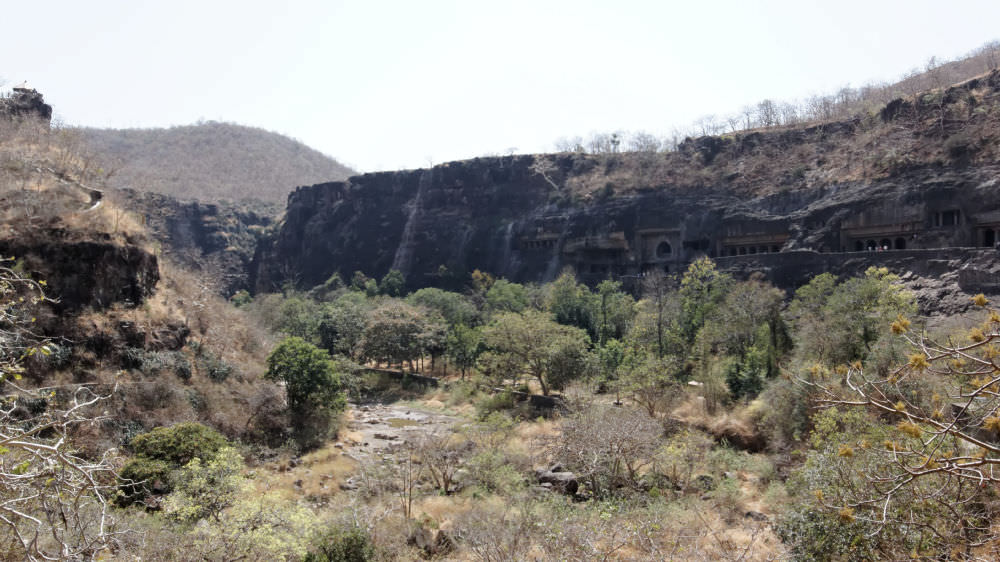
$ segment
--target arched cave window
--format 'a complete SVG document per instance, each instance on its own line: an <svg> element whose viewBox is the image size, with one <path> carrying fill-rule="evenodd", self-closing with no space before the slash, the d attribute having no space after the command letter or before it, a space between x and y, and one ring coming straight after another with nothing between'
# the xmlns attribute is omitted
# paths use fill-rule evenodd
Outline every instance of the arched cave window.
<svg viewBox="0 0 1000 562"><path fill-rule="evenodd" d="M896 239L895 238L894 247L897 250L904 250L906 247L906 242L904 238L900 237Z"/></svg>
<svg viewBox="0 0 1000 562"><path fill-rule="evenodd" d="M859 252L864 250L864 243L859 240L855 242L855 251Z"/></svg>
<svg viewBox="0 0 1000 562"><path fill-rule="evenodd" d="M892 242L888 239L882 239L880 242L880 249L884 250L888 250L892 248Z"/></svg>
<svg viewBox="0 0 1000 562"><path fill-rule="evenodd" d="M671 255L672 251L671 245L667 242L663 240L657 247L656 251L657 257L665 257Z"/></svg>
<svg viewBox="0 0 1000 562"><path fill-rule="evenodd" d="M869 251L876 251L877 247L876 241L872 240L868 240L866 243L866 249Z"/></svg>
<svg viewBox="0 0 1000 562"><path fill-rule="evenodd" d="M746 247L739 247L738 251L739 253L739 255L745 255L747 252Z"/></svg>

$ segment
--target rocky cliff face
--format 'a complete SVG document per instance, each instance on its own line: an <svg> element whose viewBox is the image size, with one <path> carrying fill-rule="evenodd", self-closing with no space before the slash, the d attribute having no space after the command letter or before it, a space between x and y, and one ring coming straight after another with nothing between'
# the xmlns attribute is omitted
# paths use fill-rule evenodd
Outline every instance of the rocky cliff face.
<svg viewBox="0 0 1000 562"><path fill-rule="evenodd" d="M1000 76L996 73L941 92L891 103L881 112L851 121L799 129L756 132L690 140L670 154L568 154L485 158L445 164L431 169L361 175L342 182L302 187L289 196L286 218L274 236L260 245L252 274L255 290L268 291L290 280L306 288L323 282L334 272L348 278L356 269L377 277L394 268L402 272L411 287L443 284L476 268L519 282L551 280L566 266L588 283L614 277L630 284L652 270L674 273L699 256L711 256L736 273L760 267L780 286L791 288L804 280L801 272L852 272L862 265L911 264L921 259L919 250L994 247L1000 235L1000 155L996 124L1000 122ZM989 279L993 252L952 265L975 268L965 278Z"/></svg>
<svg viewBox="0 0 1000 562"><path fill-rule="evenodd" d="M51 121L52 111L51 106L45 103L42 94L33 89L21 88L15 88L11 95L0 99L0 117L11 119L23 119L28 118L40 120L47 124Z"/></svg>
<svg viewBox="0 0 1000 562"><path fill-rule="evenodd" d="M127 189L114 193L126 207L139 215L153 237L160 243L163 254L188 269L201 272L216 285L218 292L228 297L238 290L249 289L248 274L257 243L263 231L273 223L272 215L277 213L266 205L257 208L236 204L209 204L191 201L182 201L166 195Z"/></svg>
<svg viewBox="0 0 1000 562"><path fill-rule="evenodd" d="M160 277L157 258L138 244L129 242L124 244L111 240L110 236L97 236L81 239L57 223L51 226L34 229L12 238L0 238L0 256L16 260L17 265L34 278L46 281L49 295L56 299L49 303L55 313L75 313L87 308L102 310L117 304L133 307L140 305L152 294Z"/></svg>
<svg viewBox="0 0 1000 562"><path fill-rule="evenodd" d="M532 156L476 160L409 172L369 174L338 182L299 188L290 197L284 222L274 239L260 248L257 262L255 286L264 291L292 277L307 287L324 281L335 271L347 276L357 269L376 276L393 269L401 270L413 286L432 284L442 272L441 265L453 272L465 272L475 268L497 272L512 278L525 278L533 268L544 266L553 254L515 257L512 251L518 220L550 210L555 217L549 229L560 228L562 223L554 206L546 204L550 188L542 177L531 172Z"/></svg>
<svg viewBox="0 0 1000 562"><path fill-rule="evenodd" d="M444 266L448 271L465 272L478 268L520 282L552 280L563 267L572 267L582 279L594 282L610 277L627 279L655 269L670 273L679 271L691 260L704 254L736 265L757 255L803 251L825 254L847 254L876 263L903 250L994 246L1000 224L1000 167L990 166L957 169L929 167L874 182L849 182L820 189L794 190L754 197L722 186L711 188L674 187L623 196L611 196L583 204L563 201L560 193L537 170L538 157L526 156L451 163L429 170L365 175L347 181L300 188L290 196L286 220L273 240L261 247L256 266L256 287L263 291L291 277L305 287L321 283L335 271L348 278L355 269L377 277L394 268L402 271L412 287L436 284ZM592 156L566 156L557 161L564 175ZM798 280L781 273L775 281L789 286Z"/></svg>

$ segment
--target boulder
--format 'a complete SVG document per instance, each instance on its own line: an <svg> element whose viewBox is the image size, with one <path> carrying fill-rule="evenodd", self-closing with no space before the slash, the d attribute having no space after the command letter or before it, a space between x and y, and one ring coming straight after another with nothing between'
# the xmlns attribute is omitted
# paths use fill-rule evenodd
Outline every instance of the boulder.
<svg viewBox="0 0 1000 562"><path fill-rule="evenodd" d="M429 557L437 556L449 553L455 549L455 541L445 530L432 530L421 526L416 528L411 534L408 540L408 544L418 547Z"/></svg>
<svg viewBox="0 0 1000 562"><path fill-rule="evenodd" d="M572 472L554 472L547 470L541 470L536 472L538 482L543 485L548 484L560 492L567 495L575 495L579 487L579 483Z"/></svg>

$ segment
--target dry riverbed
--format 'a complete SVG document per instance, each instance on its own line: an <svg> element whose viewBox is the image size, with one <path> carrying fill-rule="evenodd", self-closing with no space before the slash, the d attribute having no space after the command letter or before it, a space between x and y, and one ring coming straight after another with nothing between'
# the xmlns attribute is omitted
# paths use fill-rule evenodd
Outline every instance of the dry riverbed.
<svg viewBox="0 0 1000 562"><path fill-rule="evenodd" d="M339 444L350 456L359 460L384 452L388 448L401 445L416 438L422 434L447 431L458 422L457 418L404 405L369 404L361 406L351 405L345 430L342 434L343 439Z"/></svg>

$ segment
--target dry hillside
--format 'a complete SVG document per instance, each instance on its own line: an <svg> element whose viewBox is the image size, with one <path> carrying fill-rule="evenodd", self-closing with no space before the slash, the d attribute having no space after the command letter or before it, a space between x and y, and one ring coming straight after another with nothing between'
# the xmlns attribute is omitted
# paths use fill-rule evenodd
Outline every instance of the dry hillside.
<svg viewBox="0 0 1000 562"><path fill-rule="evenodd" d="M260 199L266 202L283 204L287 194L297 186L344 179L353 174L352 170L333 159L293 139L259 128L210 121L201 124L160 129L107 129L83 128L78 130L91 151L101 162L108 162L115 172L109 180L110 187L127 187L169 195L183 199L196 199L207 202L226 200Z"/></svg>

